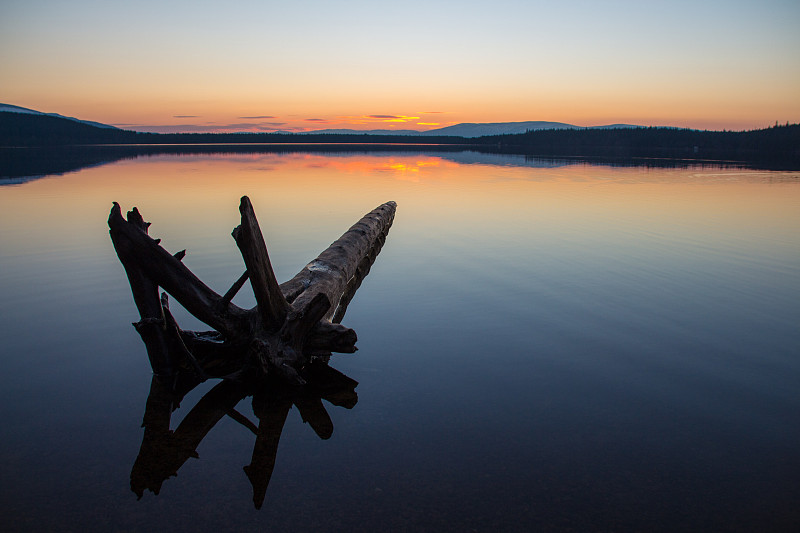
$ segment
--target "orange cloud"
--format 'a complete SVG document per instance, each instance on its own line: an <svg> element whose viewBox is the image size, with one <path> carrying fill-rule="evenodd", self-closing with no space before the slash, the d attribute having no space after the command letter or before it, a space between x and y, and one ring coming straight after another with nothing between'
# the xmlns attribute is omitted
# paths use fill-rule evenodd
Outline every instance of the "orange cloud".
<svg viewBox="0 0 800 533"><path fill-rule="evenodd" d="M352 116L339 116L338 119L345 123L352 124L387 123L405 123L420 119L420 117L414 116L380 114L370 114L372 115Z"/></svg>

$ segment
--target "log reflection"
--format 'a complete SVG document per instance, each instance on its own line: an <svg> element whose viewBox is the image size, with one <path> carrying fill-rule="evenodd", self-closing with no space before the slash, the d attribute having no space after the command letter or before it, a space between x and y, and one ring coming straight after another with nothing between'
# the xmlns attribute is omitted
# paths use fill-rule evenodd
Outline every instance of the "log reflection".
<svg viewBox="0 0 800 533"><path fill-rule="evenodd" d="M229 416L254 434L255 440L251 462L243 469L253 488L253 501L256 508L261 509L275 465L280 437L289 412L293 406L297 408L304 422L308 423L320 438L329 439L333 432L333 424L322 400L349 409L356 405L358 399L355 390L357 382L332 368L321 360L307 365L305 375L308 383L301 387L291 387L277 380L246 378L223 380L202 397L177 426L175 430L170 429L171 418L184 396L198 384L199 380L186 373L178 381L168 384L154 375L143 418L144 437L131 473L131 489L140 499L146 490L159 494L163 482L176 473L190 457L198 458L197 449L202 440L223 417ZM252 406L257 422L252 421L235 408L247 396L252 396Z"/></svg>

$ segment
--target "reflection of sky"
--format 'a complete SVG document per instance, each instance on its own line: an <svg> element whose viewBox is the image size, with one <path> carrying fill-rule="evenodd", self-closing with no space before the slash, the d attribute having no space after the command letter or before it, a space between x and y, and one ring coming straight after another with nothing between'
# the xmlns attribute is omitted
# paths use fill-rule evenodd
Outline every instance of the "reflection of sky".
<svg viewBox="0 0 800 533"><path fill-rule="evenodd" d="M127 161L5 189L0 196L4 249L13 242L26 247L28 232L41 232L50 220L68 218L77 204L95 214L76 222L78 234L89 236L89 229L104 219L111 200L120 201L126 209L135 205L165 226L162 237L170 239L179 227L195 245L208 250L207 233L234 226L238 197L248 193L277 242L289 244L283 233L292 220L293 231L321 241L337 237L334 228L352 223L360 212L391 199L399 202L399 217L406 213L405 227L416 227L423 239L434 238L421 228L428 226L442 229L435 233L466 235L488 240L493 233L502 241L511 237L552 243L585 238L587 246L636 234L646 248L649 237L661 235L682 242L703 242L713 248L722 240L762 234L762 239L749 242L748 246L781 239L791 243L792 228L799 227L795 194L797 173L726 170L716 168L654 169L604 167L578 163L537 169L520 157L407 154L325 156L299 153L286 155L260 154L203 157L162 155ZM47 218L31 220L25 231L18 231L16 221L24 218L31 197ZM332 220L297 215L307 209L331 214ZM68 239L65 234L56 238L54 244Z"/></svg>
<svg viewBox="0 0 800 533"><path fill-rule="evenodd" d="M541 530L558 523L563 529L692 530L723 530L734 522L754 531L794 515L798 493L798 323L800 319L800 182L795 174L702 168L672 169L598 167L582 164L543 168L469 162L423 154L166 156L128 160L0 189L0 359L8 379L0 391L0 414L7 423L0 448L4 482L14 489L0 495L8 519L34 530L58 530L66 515L76 530L135 523L154 531L166 524L236 530L309 529L334 519L336 529L385 531L387 515L400 530L424 530L434 515L456 530ZM332 365L358 381L359 404L350 411L330 410L335 432L329 441L316 440L296 412L289 413L264 509L255 516L242 466L249 461L254 435L226 417L204 440L198 454L160 492L137 501L126 486L142 435L140 423L151 376L144 348L130 324L137 316L123 270L113 252L105 222L113 200L139 207L167 251L188 250L183 262L216 291L223 293L244 269L230 232L239 222L237 206L243 194L251 196L279 281L288 279L370 209L390 199L398 202L397 216L384 247L349 308L343 323L359 332L358 353L333 359ZM188 330L203 328L172 302L179 323ZM209 387L185 399L177 420ZM246 286L235 302L252 306L252 295ZM236 409L254 419L245 401Z"/></svg>

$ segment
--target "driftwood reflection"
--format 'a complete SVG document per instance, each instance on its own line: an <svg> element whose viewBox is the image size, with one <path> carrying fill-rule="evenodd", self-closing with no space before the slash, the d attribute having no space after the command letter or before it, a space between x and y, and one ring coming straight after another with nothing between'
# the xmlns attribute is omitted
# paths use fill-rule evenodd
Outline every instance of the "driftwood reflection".
<svg viewBox="0 0 800 533"><path fill-rule="evenodd" d="M150 225L135 208L123 217L119 204L114 203L108 222L112 242L126 273L141 320L133 324L145 344L154 374L144 414L144 439L131 473L131 488L140 498L147 489L158 495L164 481L175 474L189 458L196 457L199 444L223 417L229 416L255 434L252 460L243 469L253 488L253 500L257 509L262 506L274 467L281 433L293 405L321 439L331 438L334 426L321 400L350 409L357 403L356 382L327 365L332 353L355 353L356 332L340 324L349 304L379 254L395 217L396 203L387 202L368 213L290 280L280 285L274 275L264 239L248 196L240 200L241 223L232 233L245 263L245 271L222 296L206 285L183 264L185 250L172 254L148 234ZM207 378L224 378L195 404L174 431L170 429L172 414L187 393ZM171 313L167 294L214 331L199 332L182 330ZM231 301L248 280L258 305L251 309L242 309ZM236 410L238 403L251 395L255 422Z"/></svg>
<svg viewBox="0 0 800 533"><path fill-rule="evenodd" d="M190 457L198 458L197 449L202 440L223 417L229 416L254 434L255 440L251 462L243 469L253 488L253 501L256 508L261 508L274 469L280 437L289 412L293 406L297 408L304 422L308 423L320 438L329 439L333 432L333 424L323 403L323 399L335 406L351 409L357 402L356 381L328 366L326 362L320 361L308 364L304 372L308 383L301 387L291 387L275 379L263 378L253 379L247 378L223 380L202 397L183 419L174 431L170 429L171 418L184 396L198 384L199 380L186 373L173 384L168 384L157 377L153 377L143 419L144 437L131 473L131 488L140 499L147 489L158 495L164 481L176 473ZM247 396L252 396L252 406L257 422L252 421L235 409Z"/></svg>

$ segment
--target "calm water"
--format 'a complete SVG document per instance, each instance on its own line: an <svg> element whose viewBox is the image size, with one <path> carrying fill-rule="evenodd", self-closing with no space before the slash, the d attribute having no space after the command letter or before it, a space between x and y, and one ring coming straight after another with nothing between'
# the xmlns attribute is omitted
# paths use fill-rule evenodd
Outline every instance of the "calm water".
<svg viewBox="0 0 800 533"><path fill-rule="evenodd" d="M361 154L261 153L143 156L0 187L0 350L3 372L0 453L0 521L4 530L208 531L799 531L800 525L800 174L711 166L675 168L619 167L464 153L390 152ZM322 441L294 408L289 412L262 509L253 507L253 490L243 467L250 464L256 437L249 428L226 415L212 428L177 474L138 500L129 481L144 435L141 425L152 377L144 346L130 323L138 318L125 275L108 238L106 219L113 200L140 210L168 251L189 250L184 262L213 289L223 293L244 269L230 232L238 223L238 200L245 193L253 200L279 281L288 279L362 216L383 201L396 200L399 209L389 239L342 321L359 333L358 353L334 358L330 365L357 381L358 403L350 409L325 403L335 430ZM207 381L189 394L172 417L172 430L215 384ZM257 423L250 397L238 403L235 411ZM177 320L185 329L204 329L195 319L178 309ZM234 301L242 307L254 304L248 285Z"/></svg>

